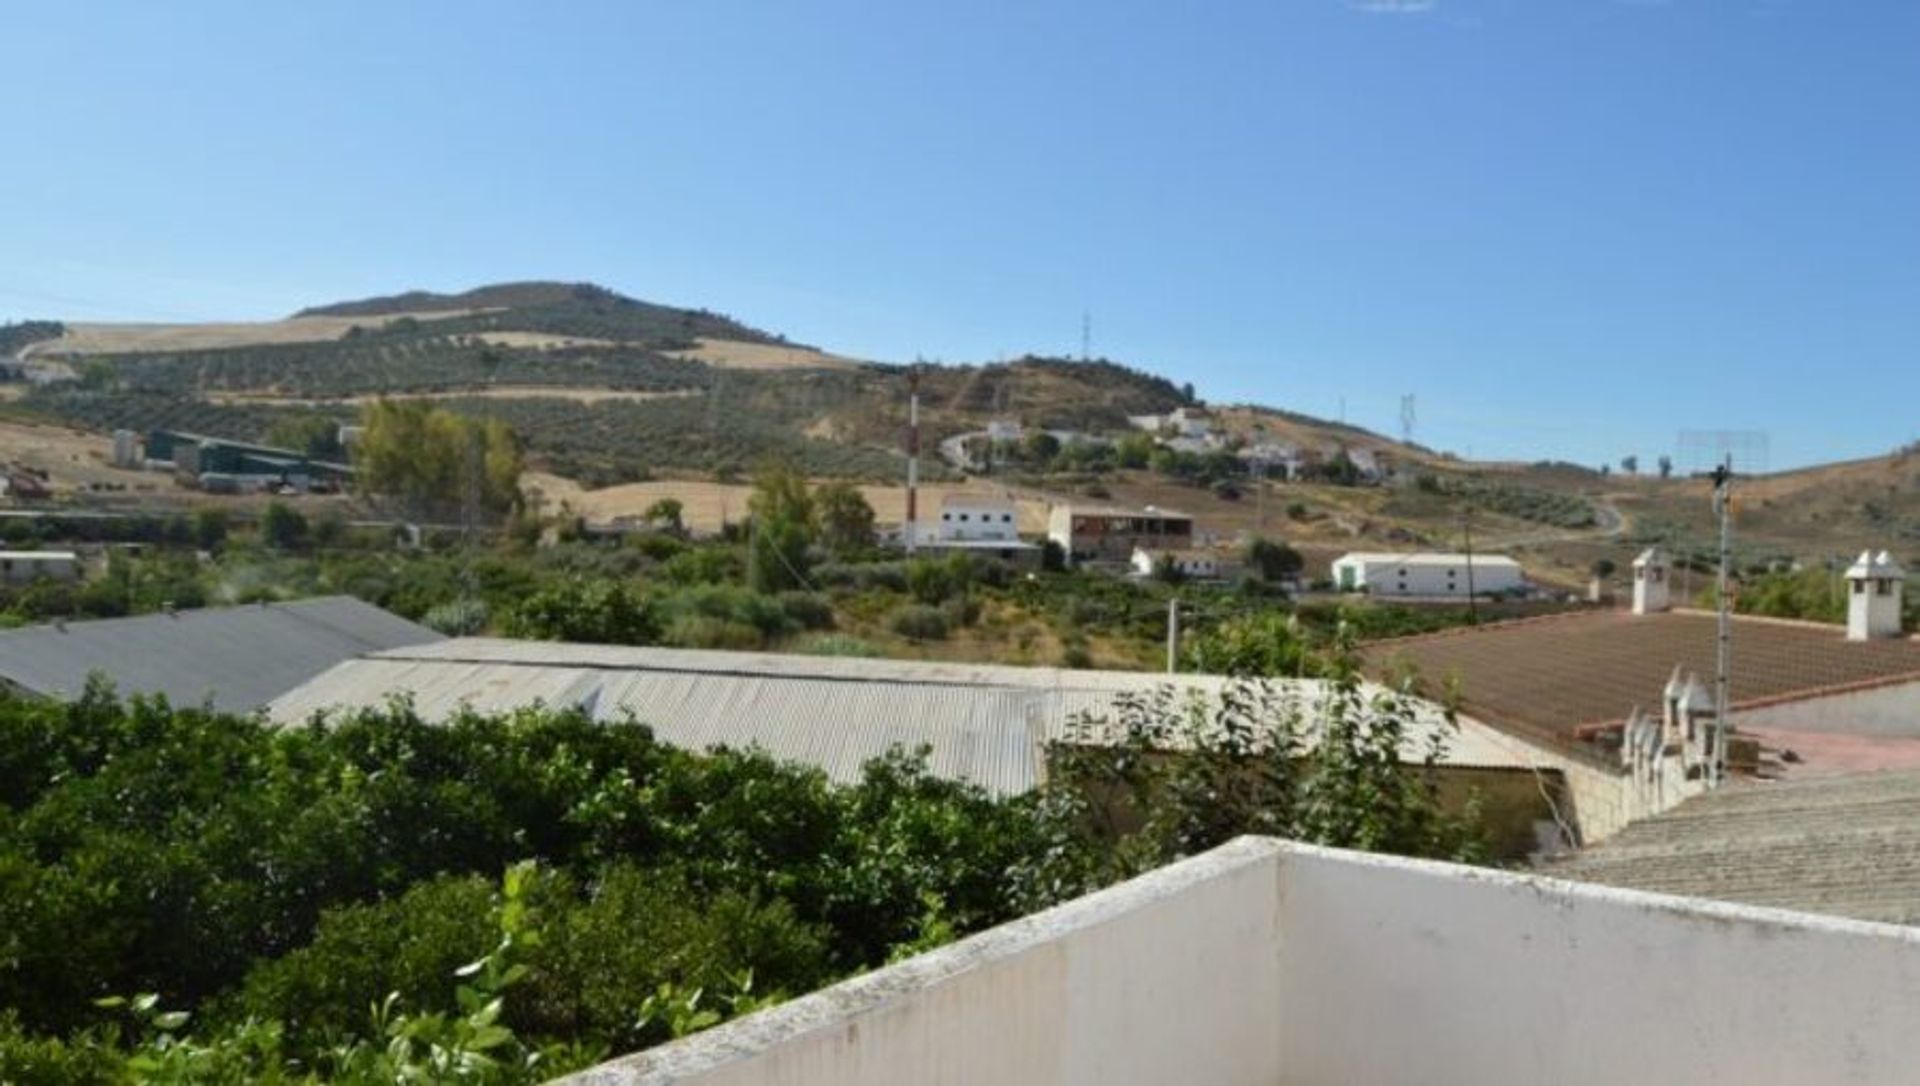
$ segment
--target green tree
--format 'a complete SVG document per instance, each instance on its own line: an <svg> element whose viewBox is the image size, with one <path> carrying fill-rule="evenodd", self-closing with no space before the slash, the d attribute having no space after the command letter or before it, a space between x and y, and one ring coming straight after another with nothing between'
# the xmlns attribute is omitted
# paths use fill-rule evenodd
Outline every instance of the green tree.
<svg viewBox="0 0 1920 1086"><path fill-rule="evenodd" d="M499 419L472 420L421 400L379 400L365 408L362 434L354 449L359 485L367 494L396 502L411 516L452 518L462 514L471 496L478 504L477 515L497 516L509 513L520 505L519 479L524 467L523 452L514 431Z"/></svg>
<svg viewBox="0 0 1920 1086"><path fill-rule="evenodd" d="M339 441L339 423L329 416L316 414L294 414L280 417L267 431L265 443L294 451L315 459L330 461L344 460L345 452Z"/></svg>
<svg viewBox="0 0 1920 1086"><path fill-rule="evenodd" d="M645 522L658 529L676 536L685 534L684 513L684 505L680 500L672 498L661 498L649 505L642 515Z"/></svg>
<svg viewBox="0 0 1920 1086"><path fill-rule="evenodd" d="M1639 458L1635 455L1629 455L1622 458L1620 465L1623 472L1630 475L1637 474L1639 469Z"/></svg>
<svg viewBox="0 0 1920 1086"><path fill-rule="evenodd" d="M856 554L869 550L875 544L875 513L859 488L849 481L837 480L822 485L814 491L813 500L818 516L820 542L835 555L844 556Z"/></svg>
<svg viewBox="0 0 1920 1086"><path fill-rule="evenodd" d="M1139 470L1149 467L1155 446L1153 440L1144 433L1127 434L1116 443L1114 449L1115 462L1120 468Z"/></svg>
<svg viewBox="0 0 1920 1086"><path fill-rule="evenodd" d="M816 536L818 526L815 505L805 479L790 467L774 464L763 468L757 475L749 502L749 583L756 591L771 592L807 587L808 551Z"/></svg>
<svg viewBox="0 0 1920 1086"><path fill-rule="evenodd" d="M1271 582L1279 582L1297 576L1305 565L1300 553L1284 542L1257 536L1248 543L1246 554L1247 565L1262 579Z"/></svg>
<svg viewBox="0 0 1920 1086"><path fill-rule="evenodd" d="M1664 480L1671 477L1673 469L1673 463L1671 457L1666 455L1661 455L1657 462L1659 477Z"/></svg>
<svg viewBox="0 0 1920 1086"><path fill-rule="evenodd" d="M1022 453L1025 460L1036 466L1044 466L1051 463L1061 453L1061 444L1058 438L1045 430L1036 428L1027 435L1023 444Z"/></svg>
<svg viewBox="0 0 1920 1086"><path fill-rule="evenodd" d="M193 520L193 532L196 545L202 550L217 551L225 544L229 530L229 521L225 511L217 507L207 506L196 510Z"/></svg>
<svg viewBox="0 0 1920 1086"><path fill-rule="evenodd" d="M304 516L283 502L273 501L268 505L263 518L261 530L262 537L269 546L282 550L294 550L306 545L309 533L309 524Z"/></svg>

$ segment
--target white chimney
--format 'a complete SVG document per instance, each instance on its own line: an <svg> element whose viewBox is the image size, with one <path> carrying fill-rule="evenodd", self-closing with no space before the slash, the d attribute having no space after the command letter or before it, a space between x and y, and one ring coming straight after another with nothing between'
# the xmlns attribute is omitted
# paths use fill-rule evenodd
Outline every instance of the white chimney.
<svg viewBox="0 0 1920 1086"><path fill-rule="evenodd" d="M1902 634L1902 599L1906 572L1884 550L1877 555L1865 550L1846 574L1849 587L1848 641L1861 641L1897 637Z"/></svg>
<svg viewBox="0 0 1920 1086"><path fill-rule="evenodd" d="M1656 547L1645 550L1633 561L1633 595L1632 614L1643 615L1664 612L1670 609L1670 564L1663 552Z"/></svg>

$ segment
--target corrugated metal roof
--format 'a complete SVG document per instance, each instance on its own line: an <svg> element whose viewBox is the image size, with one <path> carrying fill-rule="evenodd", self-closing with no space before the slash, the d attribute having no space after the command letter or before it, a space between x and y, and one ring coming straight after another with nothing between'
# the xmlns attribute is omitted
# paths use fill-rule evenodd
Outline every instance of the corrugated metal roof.
<svg viewBox="0 0 1920 1086"><path fill-rule="evenodd" d="M0 631L0 681L41 696L72 697L82 690L91 672L105 673L121 694L163 694L175 705L198 705L210 699L218 710L241 712L257 709L336 664L364 653L440 639L440 634L352 597L327 597L293 602L191 610Z"/></svg>
<svg viewBox="0 0 1920 1086"><path fill-rule="evenodd" d="M759 746L778 757L813 764L840 781L857 779L864 764L894 748L927 746L933 771L1008 794L1027 790L1039 783L1044 743L1066 737L1070 723L1083 714L1108 714L1121 693L1147 694L1171 682L1187 695L1215 700L1231 681L1223 677L669 649L467 638L386 651L346 662L274 701L268 712L273 720L292 724L331 710L378 706L397 693L407 693L426 719L443 719L467 707L487 713L526 706L583 707L601 721L633 717L653 727L663 741L694 749ZM1470 721L1450 738L1449 763L1503 768L1556 767L1554 756ZM1324 685L1310 680L1277 684L1309 706L1324 694ZM1427 727L1440 727L1438 709L1427 706Z"/></svg>

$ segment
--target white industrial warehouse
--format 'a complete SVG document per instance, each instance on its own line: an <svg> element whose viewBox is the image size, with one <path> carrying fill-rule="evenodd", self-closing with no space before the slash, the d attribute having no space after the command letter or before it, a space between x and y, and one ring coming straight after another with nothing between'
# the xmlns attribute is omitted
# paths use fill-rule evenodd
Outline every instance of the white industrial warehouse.
<svg viewBox="0 0 1920 1086"><path fill-rule="evenodd" d="M1169 684L1190 695L1216 699L1230 680L1216 676L1099 671L468 638L370 652L346 661L274 700L268 714L280 723L300 723L318 714L383 706L395 694L406 694L425 719L440 721L464 710L495 712L535 705L582 709L602 721L632 717L651 726L664 741L693 749L758 746L779 757L817 766L839 781L857 780L864 764L896 747L928 749L931 771L1007 794L1036 788L1044 773L1044 745L1069 738L1070 725L1083 714L1107 714L1121 695L1146 695ZM1446 728L1449 765L1522 771L1559 770L1569 761L1562 754L1472 722L1448 726L1437 706L1425 705L1425 732L1412 738L1407 756L1418 759L1432 730ZM1275 680L1309 706L1325 695L1325 684L1315 680Z"/></svg>

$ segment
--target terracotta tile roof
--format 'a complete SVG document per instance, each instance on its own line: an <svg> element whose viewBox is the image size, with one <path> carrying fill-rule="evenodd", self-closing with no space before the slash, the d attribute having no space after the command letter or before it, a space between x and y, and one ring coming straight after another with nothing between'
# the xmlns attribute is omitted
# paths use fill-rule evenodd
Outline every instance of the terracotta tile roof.
<svg viewBox="0 0 1920 1086"><path fill-rule="evenodd" d="M1709 613L1686 610L1639 617L1623 610L1550 616L1378 642L1361 649L1365 670L1376 677L1411 663L1428 692L1437 694L1448 679L1458 680L1462 712L1488 724L1569 745L1596 725L1622 721L1636 705L1658 715L1665 686L1677 664L1711 683L1714 670L1716 619ZM1838 626L1740 616L1734 624L1730 696L1735 710L1897 681L1920 681L1920 641L1905 639L1852 643Z"/></svg>

